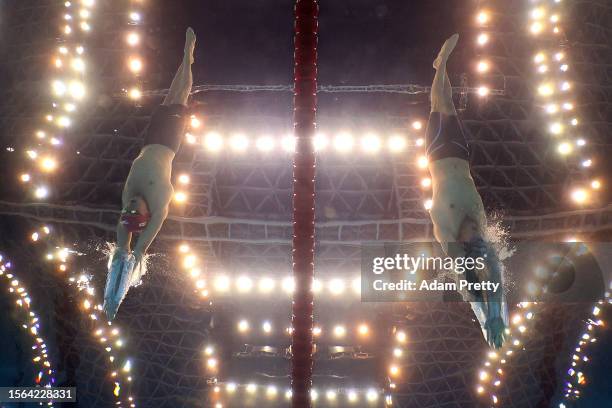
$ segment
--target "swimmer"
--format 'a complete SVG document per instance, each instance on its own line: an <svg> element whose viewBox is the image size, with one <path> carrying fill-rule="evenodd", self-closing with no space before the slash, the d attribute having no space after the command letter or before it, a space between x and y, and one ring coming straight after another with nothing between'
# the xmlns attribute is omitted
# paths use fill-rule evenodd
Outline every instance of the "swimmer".
<svg viewBox="0 0 612 408"><path fill-rule="evenodd" d="M447 62L460 37L456 33L446 41L433 65L436 71L431 91L431 112L426 135L426 149L432 181L433 194L430 215L432 220L434 236L448 256L457 257L486 258L486 266L483 270L470 269L465 272L465 279L473 283L488 281L502 284L502 267L495 251L491 245L484 240L487 221L483 203L470 172L470 150L465 138L453 101L452 87L446 70ZM491 347L500 348L503 343L507 325L503 284L498 291L463 291L464 299L469 301L480 323L486 340Z"/></svg>
<svg viewBox="0 0 612 408"><path fill-rule="evenodd" d="M111 257L105 290L103 308L109 320L114 318L120 305L131 286L139 281L143 258L147 250L159 232L168 214L170 204L174 191L171 181L173 159L180 148L185 129L188 98L191 92L193 81L191 66L194 62L194 53L196 38L194 31L189 27L186 32L186 39L183 60L171 84L169 91L162 104L154 111L144 137L144 145L139 155L133 162L122 193L122 211L117 227L117 248ZM132 246L132 239L135 234L140 235Z"/></svg>

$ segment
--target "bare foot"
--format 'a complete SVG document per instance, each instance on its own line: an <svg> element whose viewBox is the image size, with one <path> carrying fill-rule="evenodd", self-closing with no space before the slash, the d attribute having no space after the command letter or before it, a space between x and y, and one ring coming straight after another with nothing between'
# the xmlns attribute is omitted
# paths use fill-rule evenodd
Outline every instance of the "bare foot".
<svg viewBox="0 0 612 408"><path fill-rule="evenodd" d="M456 46L459 38L459 34L455 34L446 40L433 64L433 66L437 71L441 66L446 64L450 55Z"/></svg>
<svg viewBox="0 0 612 408"><path fill-rule="evenodd" d="M190 27L189 27L186 32L186 39L184 52L186 57L187 57L188 55L190 64L194 64L194 53L196 40L196 36L192 28Z"/></svg>

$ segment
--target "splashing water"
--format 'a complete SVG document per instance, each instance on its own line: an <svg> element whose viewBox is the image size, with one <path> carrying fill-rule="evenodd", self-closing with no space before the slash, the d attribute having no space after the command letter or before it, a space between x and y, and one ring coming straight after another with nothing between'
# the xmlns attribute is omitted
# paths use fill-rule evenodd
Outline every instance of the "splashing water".
<svg viewBox="0 0 612 408"><path fill-rule="evenodd" d="M142 279L148 271L148 262L152 255L148 254L145 254L140 264L136 266L135 271L130 282L130 287L136 287L142 284ZM105 242L98 247L97 250L103 253L104 257L108 259L107 269L111 269L110 268L111 261L114 254L118 249L116 244L111 242Z"/></svg>

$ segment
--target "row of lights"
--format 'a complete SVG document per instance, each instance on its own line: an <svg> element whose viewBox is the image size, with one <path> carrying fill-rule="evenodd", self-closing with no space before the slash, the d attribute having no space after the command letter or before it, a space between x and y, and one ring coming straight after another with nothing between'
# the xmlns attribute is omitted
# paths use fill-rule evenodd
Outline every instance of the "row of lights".
<svg viewBox="0 0 612 408"><path fill-rule="evenodd" d="M34 380L36 384L47 388L52 386L56 383L54 371L48 357L48 352L46 343L41 333L40 318L31 308L31 298L24 286L16 276L12 269L12 264L0 254L0 278L4 278L8 285L8 291L15 299L15 304L24 311L21 326L31 336L33 345L31 346L34 356L32 359L33 363L38 367L38 372ZM53 407L53 402L47 402L47 406ZM38 405L44 405L41 401Z"/></svg>
<svg viewBox="0 0 612 408"><path fill-rule="evenodd" d="M295 153L296 139L292 134L279 138L271 136L264 136L257 138L248 137L242 133L235 133L228 137L217 131L210 131L196 136L196 130L201 127L201 122L195 115L191 120L190 132L185 135L188 144L200 144L209 152L216 153L229 148L232 152L239 153L255 150L264 153L269 153L279 149L287 153ZM360 138L356 138L350 131L342 131L329 138L326 134L321 132L316 134L313 140L315 151L322 152L331 147L338 153L348 153L358 150L368 154L378 153L386 149L392 153L399 153L404 152L411 147L419 147L424 145L424 139L420 137L411 142L404 134L394 134L386 138L381 137L375 132L366 133ZM412 125L416 131L422 129L422 122L416 121Z"/></svg>
<svg viewBox="0 0 612 408"><path fill-rule="evenodd" d="M142 97L142 86L141 75L144 68L143 56L141 55L140 48L142 41L142 22L143 20L141 6L142 1L138 0L130 0L129 9L126 16L128 28L124 38L128 48L128 56L126 62L127 69L133 74L133 78L125 91L129 98L136 101Z"/></svg>
<svg viewBox="0 0 612 408"><path fill-rule="evenodd" d="M523 342L530 326L532 326L534 317L534 306L537 304L533 302L523 302L518 305L518 310L511 318L511 325L506 330L506 340L502 348L496 351L490 350L487 354L486 360L478 373L478 379L476 387L476 391L478 395L488 395L490 402L494 405L498 405L500 401L497 392L500 388L504 371L503 367L514 354L524 349Z"/></svg>
<svg viewBox="0 0 612 408"><path fill-rule="evenodd" d="M320 132L316 134L313 140L315 151L322 152L331 147L340 154L347 154L359 150L366 154L377 154L385 149L392 153L401 153L413 148L420 150L414 156L414 164L424 173L420 182L421 187L424 191L431 189L432 180L425 172L428 167L428 160L424 153L425 140L421 134L424 129L423 121L415 120L410 125L417 136L415 140L409 140L404 134L394 134L384 139L374 132L363 135L360 139L355 137L351 132L342 131L331 137L324 133ZM227 137L216 131L202 132L203 121L195 115L191 115L189 129L185 136L187 143L193 145L202 145L208 152L217 153L229 147L232 152L241 153L252 151L252 146L260 153L270 153L279 148L286 153L294 153L297 139L292 135L287 135L279 139L271 136L264 136L254 139L240 133ZM183 204L188 201L188 195L185 189L190 182L189 174L181 174L177 180L181 188L175 192L174 199L176 203ZM432 199L426 199L423 204L426 210L432 209Z"/></svg>
<svg viewBox="0 0 612 408"><path fill-rule="evenodd" d="M478 29L476 40L477 48L484 50L489 44L491 40L491 34L488 29L492 21L492 16L491 11L484 6L482 1L475 17L476 25ZM485 57L481 56L476 64L475 69L478 75L484 76L489 73L492 67L492 62ZM478 96L485 97L490 94L490 88L485 85L478 86ZM479 55L484 55L485 51L478 51Z"/></svg>
<svg viewBox="0 0 612 408"><path fill-rule="evenodd" d="M136 407L134 399L129 393L129 384L133 382L132 367L132 360L127 357L119 357L124 355L123 350L127 341L121 335L120 329L113 323L105 319L101 304L96 303L95 290L91 283L91 277L85 274L69 273L69 267L70 259L80 254L66 247L57 247L45 254L46 261L55 264L57 271L67 280L67 284L76 288L80 298L78 302L82 311L88 316L93 328L93 337L97 340L107 353L109 362L111 366L110 379L114 385L113 392L116 399L115 406L119 407L126 406L132 408ZM48 226L44 226L30 234L30 239L34 244L45 241L50 244L52 232ZM128 388L128 392L122 392L122 388ZM121 396L125 394L125 399Z"/></svg>
<svg viewBox="0 0 612 408"><path fill-rule="evenodd" d="M543 105L543 109L547 117L547 123L548 132L557 143L557 152L564 157L576 154L579 166L585 170L589 170L594 164L593 159L588 156L587 142L580 134L580 121L575 112L575 104L572 100L573 85L569 79L570 68L567 53L557 46L536 52L533 62L538 80L537 93ZM562 0L538 0L529 13L529 32L537 37L549 35L559 43L562 32L561 24L563 11ZM602 181L598 179L592 179L587 183L573 188L570 192L570 198L576 205L585 205L591 200L593 193L602 188Z"/></svg>
<svg viewBox="0 0 612 408"><path fill-rule="evenodd" d="M218 295L253 294L278 294L278 288L286 294L292 294L295 288L295 279L291 275L281 279L276 279L269 277L262 277L255 279L245 275L237 277L233 279L226 275L219 275L212 277L210 286L205 278L198 258L187 244L183 243L177 248L181 258L180 263L192 279L196 289L203 297L207 298L213 293ZM313 292L318 294L326 292L332 296L340 296L351 293L357 295L361 294L361 280L359 276L353 279L334 278L324 281L314 279L312 288Z"/></svg>
<svg viewBox="0 0 612 408"><path fill-rule="evenodd" d="M331 332L334 338L339 339L346 337L348 333L348 330L346 325L339 324L334 326ZM355 327L354 331L356 335L362 338L367 338L370 334L370 328L368 324L364 323L360 323ZM237 330L241 333L248 333L252 328L251 323L246 319L240 319L236 325ZM264 320L261 325L261 332L268 335L273 333L273 323L269 320ZM319 337L323 335L323 328L320 326L313 326L313 337ZM291 327L288 327L283 331L289 335L293 332Z"/></svg>
<svg viewBox="0 0 612 408"><path fill-rule="evenodd" d="M390 364L388 370L388 385L391 390L396 390L396 385L395 381L401 376L401 363L406 354L405 347L408 341L408 336L404 328L393 327L393 348L391 352Z"/></svg>
<svg viewBox="0 0 612 408"><path fill-rule="evenodd" d="M276 399L282 393L287 401L292 399L292 390L287 388L284 392L275 385L261 385L254 382L244 384L240 384L233 382L224 382L216 385L213 390L215 395L220 395L224 390L226 397L232 397L237 394L240 393L246 396L264 396L270 399ZM362 389L340 389L332 388L324 391L314 388L311 391L311 401L316 402L323 398L330 402L345 401L353 404L361 401L365 401L372 404L377 403L384 394L382 391L374 388ZM386 395L385 400L386 406L391 406L392 402L391 395ZM217 402L214 408L223 408L223 403Z"/></svg>
<svg viewBox="0 0 612 408"><path fill-rule="evenodd" d="M54 71L54 78L50 83L51 90L54 97L52 104L52 111L45 115L44 125L36 131L33 138L35 147L26 148L25 154L31 163L29 171L19 174L19 180L23 183L31 186L33 195L36 199L43 200L49 196L49 189L45 182L49 175L57 170L59 166L55 151L63 145L62 137L72 124L79 105L87 95L84 78L88 67L83 42L92 27L91 21L95 4L94 0L64 1L63 8L60 44L51 60ZM15 151L9 147L8 151Z"/></svg>
<svg viewBox="0 0 612 408"><path fill-rule="evenodd" d="M603 300L599 301L593 308L590 317L587 321L585 330L581 335L577 345L571 358L571 365L567 372L569 379L565 382L564 391L564 398L568 400L576 400L580 398L581 394L580 387L585 385L587 381L586 377L581 366L585 366L590 360L586 353L588 346L597 342L596 330L605 327L605 323L600 317L602 309L606 305L612 304L612 299L610 291L612 290L612 282L611 282ZM564 404L560 403L559 408L565 408Z"/></svg>

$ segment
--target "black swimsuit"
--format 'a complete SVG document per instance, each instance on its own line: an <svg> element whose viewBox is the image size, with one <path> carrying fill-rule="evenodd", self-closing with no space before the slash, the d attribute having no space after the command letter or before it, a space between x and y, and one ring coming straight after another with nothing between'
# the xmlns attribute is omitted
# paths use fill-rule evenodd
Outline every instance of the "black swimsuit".
<svg viewBox="0 0 612 408"><path fill-rule="evenodd" d="M176 104L171 105L160 105L154 112L151 118L144 137L144 145L159 144L167 147L177 153L181 145L184 135L186 125L185 120L185 116L187 109L184 105Z"/></svg>
<svg viewBox="0 0 612 408"><path fill-rule="evenodd" d="M434 161L446 158L454 157L469 161L470 151L460 122L456 115L449 115L438 112L431 112L426 133L426 153L429 161Z"/></svg>

